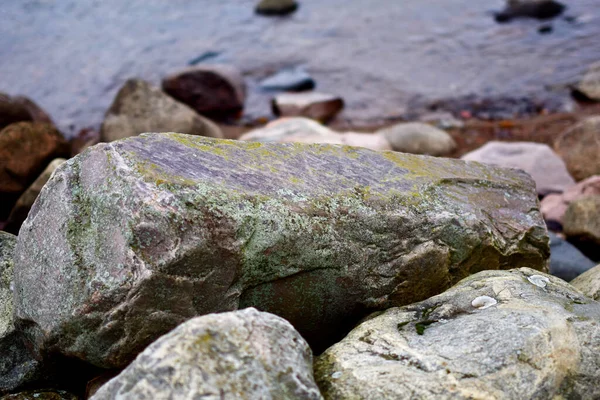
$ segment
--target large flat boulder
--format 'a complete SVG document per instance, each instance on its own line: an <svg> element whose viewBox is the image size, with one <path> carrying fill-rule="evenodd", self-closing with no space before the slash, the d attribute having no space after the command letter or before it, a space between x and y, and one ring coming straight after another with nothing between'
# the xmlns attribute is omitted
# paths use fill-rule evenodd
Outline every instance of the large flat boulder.
<svg viewBox="0 0 600 400"><path fill-rule="evenodd" d="M316 400L323 399L313 379L312 353L308 345L288 322L279 317L250 308L240 311L197 317L181 325L149 346L119 375L100 388L92 400L128 398L143 400L166 399L286 399Z"/></svg>
<svg viewBox="0 0 600 400"><path fill-rule="evenodd" d="M315 377L326 399L506 399L600 399L600 387L597 383L600 378L600 303L588 298L560 279L526 268L507 271L485 271L468 278L443 294L403 308L393 308L361 324L342 341L329 349L315 361Z"/></svg>
<svg viewBox="0 0 600 400"><path fill-rule="evenodd" d="M549 254L548 238L531 178L524 173L475 163L333 145L284 144L232 141L177 134L145 134L139 137L95 146L60 166L41 192L19 234L16 261L16 316L30 325L31 333L45 350L80 358L103 367L125 366L153 340L193 316L251 306L280 315L290 321L316 349L323 349L345 334L353 323L371 311L421 300L438 293L469 274L485 268L504 269L528 265L545 271Z"/></svg>

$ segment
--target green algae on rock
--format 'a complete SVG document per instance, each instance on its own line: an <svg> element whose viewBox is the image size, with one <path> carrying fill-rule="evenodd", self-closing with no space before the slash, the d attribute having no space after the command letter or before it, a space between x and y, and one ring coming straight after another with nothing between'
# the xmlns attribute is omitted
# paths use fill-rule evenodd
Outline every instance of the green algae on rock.
<svg viewBox="0 0 600 400"><path fill-rule="evenodd" d="M120 374L101 387L91 400L123 398L132 398L141 400L209 398L214 399L284 399L320 400L322 397L314 381L312 370L312 354L308 345L287 321L271 314L259 312L255 309L247 309L240 311L208 315L195 318L181 325L149 346Z"/></svg>
<svg viewBox="0 0 600 400"><path fill-rule="evenodd" d="M104 367L123 367L156 338L193 316L251 306L282 316L291 322L316 350L323 349L348 332L353 323L370 312L422 300L440 292L471 273L484 269L505 269L527 265L545 271L549 254L548 240L532 180L525 173L456 160L369 150L345 146L243 142L167 133L150 134L95 146L60 166L40 194L20 232L17 248L16 316L28 322L42 347Z"/></svg>
<svg viewBox="0 0 600 400"><path fill-rule="evenodd" d="M315 378L325 399L402 399L406 398L465 399L595 399L600 397L600 389L597 384L600 374L600 359L596 356L600 350L600 304L586 297L561 279L527 268L508 271L484 271L467 278L446 292L422 302L399 308L392 308L358 326L347 337L324 352L315 362ZM544 287L535 283L544 279Z"/></svg>

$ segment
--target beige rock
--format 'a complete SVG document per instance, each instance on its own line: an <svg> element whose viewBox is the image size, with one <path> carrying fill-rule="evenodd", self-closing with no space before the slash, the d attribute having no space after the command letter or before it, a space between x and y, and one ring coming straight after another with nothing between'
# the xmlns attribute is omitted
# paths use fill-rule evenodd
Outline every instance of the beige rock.
<svg viewBox="0 0 600 400"><path fill-rule="evenodd" d="M555 149L564 161L569 171L575 180L580 181L595 175L600 175L600 116L594 116L584 120L562 134L556 141L554 145Z"/></svg>
<svg viewBox="0 0 600 400"><path fill-rule="evenodd" d="M262 128L257 129L240 136L239 140L248 141L273 142L291 142L316 143L343 144L341 136L335 132L315 121L307 118L299 117L283 118L273 121Z"/></svg>
<svg viewBox="0 0 600 400"><path fill-rule="evenodd" d="M187 105L200 114L214 118L223 119L239 116L243 110L246 96L246 86L241 72L235 66L220 64L212 64L192 67L165 78L162 83L162 87L165 92L177 100Z"/></svg>
<svg viewBox="0 0 600 400"><path fill-rule="evenodd" d="M543 198L540 204L540 208L546 220L556 221L562 224L564 215L568 207L571 202L584 197L593 196L600 196L600 176L593 176L570 187L561 194L551 194Z"/></svg>
<svg viewBox="0 0 600 400"><path fill-rule="evenodd" d="M391 145L392 149L396 151L414 154L423 154L437 156L446 155L450 153L456 148L456 144L450 135L443 131L428 124L417 122L401 123L378 131L377 134L384 136Z"/></svg>
<svg viewBox="0 0 600 400"><path fill-rule="evenodd" d="M328 94L313 92L302 92L300 93L283 93L275 97L272 101L272 107L275 115L285 117L301 116L317 120L322 122L326 122L336 116L344 108L344 101L339 97Z"/></svg>
<svg viewBox="0 0 600 400"><path fill-rule="evenodd" d="M575 243L581 251L594 261L600 260L600 196L592 196L576 200L570 203L563 219L563 230L571 242Z"/></svg>
<svg viewBox="0 0 600 400"><path fill-rule="evenodd" d="M600 101L600 62L592 64L582 78L580 82L576 85L575 89L582 94L591 100Z"/></svg>
<svg viewBox="0 0 600 400"><path fill-rule="evenodd" d="M341 135L341 139L342 143L347 145L368 148L374 150L392 150L391 144L389 142L384 136L370 133L362 133L346 132Z"/></svg>
<svg viewBox="0 0 600 400"><path fill-rule="evenodd" d="M362 323L340 342L330 348L315 361L315 377L325 399L504 399L600 399L600 386L596 385L600 377L600 304L588 298L560 279L526 268L508 271L484 271L465 279L446 292L422 302L399 308L393 308Z"/></svg>
<svg viewBox="0 0 600 400"><path fill-rule="evenodd" d="M595 300L600 299L600 265L597 266L587 271L580 275L570 282L572 286L579 290L587 296Z"/></svg>
<svg viewBox="0 0 600 400"><path fill-rule="evenodd" d="M576 183L569 174L564 163L558 155L548 146L544 144L528 142L514 142L508 143L504 142L492 141L479 148L462 156L463 160L474 161L501 166L507 168L514 168L523 170L532 176L536 183L538 193L543 195L554 192L562 192Z"/></svg>
<svg viewBox="0 0 600 400"><path fill-rule="evenodd" d="M147 132L174 132L221 138L222 133L219 127L209 120L201 116L187 106L178 102L145 81L132 79L126 82L117 95L106 116L101 128L101 139L106 142L112 141L138 135Z"/></svg>
<svg viewBox="0 0 600 400"><path fill-rule="evenodd" d="M6 231L17 235L20 226L27 217L28 213L43 187L50 178L56 168L67 160L62 158L58 158L53 160L40 175L18 199L8 218L7 224L4 229Z"/></svg>

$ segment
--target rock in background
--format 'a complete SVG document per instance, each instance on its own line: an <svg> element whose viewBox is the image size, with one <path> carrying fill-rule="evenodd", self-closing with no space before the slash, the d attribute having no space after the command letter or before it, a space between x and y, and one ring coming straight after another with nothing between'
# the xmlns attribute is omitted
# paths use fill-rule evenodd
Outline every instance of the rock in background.
<svg viewBox="0 0 600 400"><path fill-rule="evenodd" d="M138 135L144 132L176 132L213 137L223 137L222 133L219 127L209 120L201 116L187 106L173 99L157 88L144 81L132 79L127 81L117 94L113 103L107 112L101 128L101 140L108 142Z"/></svg>
<svg viewBox="0 0 600 400"><path fill-rule="evenodd" d="M595 263L584 255L574 246L565 240L553 233L549 233L550 237L550 249L551 253L549 273L568 282L569 282L595 266Z"/></svg>
<svg viewBox="0 0 600 400"><path fill-rule="evenodd" d="M564 162L550 147L544 144L527 142L512 142L510 143L493 141L488 143L476 150L463 155L462 159L476 161L508 168L517 168L523 170L532 176L536 183L538 193L542 195L555 192L562 192L571 186L575 184L575 182L568 172Z"/></svg>
<svg viewBox="0 0 600 400"><path fill-rule="evenodd" d="M572 286L579 290L587 296L595 300L600 300L600 265L597 266L587 271L579 276L571 282Z"/></svg>
<svg viewBox="0 0 600 400"><path fill-rule="evenodd" d="M264 15L273 16L277 16L286 15L291 13L295 11L298 7L298 3L294 0L261 0L257 5L255 9L256 13Z"/></svg>
<svg viewBox="0 0 600 400"><path fill-rule="evenodd" d="M456 148L456 144L452 137L444 131L427 124L418 122L412 122L410 123L401 123L379 130L376 134L383 136L390 143L393 150L396 151L414 154L423 154L435 156L439 156L448 155Z"/></svg>
<svg viewBox="0 0 600 400"><path fill-rule="evenodd" d="M569 171L575 180L580 181L595 175L600 175L600 135L600 116L595 116L586 119L563 133L556 141L554 145L555 149L564 161Z"/></svg>
<svg viewBox="0 0 600 400"><path fill-rule="evenodd" d="M15 286L16 317L31 323L28 331L43 349L79 358L105 368L124 366L153 340L193 316L251 306L280 315L290 321L316 349L323 349L347 332L349 326L369 312L418 301L438 293L465 276L483 269L505 269L528 265L545 271L549 254L548 239L531 179L525 173L454 160L329 145L278 144L219 140L179 134L148 134L113 143L98 145L61 165L43 189L20 231L17 248Z"/></svg>
<svg viewBox="0 0 600 400"><path fill-rule="evenodd" d="M217 64L192 67L165 78L162 83L162 87L165 92L177 100L187 105L202 115L218 119L225 119L238 117L242 113L246 96L246 86L241 72L236 68L230 65Z"/></svg>
<svg viewBox="0 0 600 400"><path fill-rule="evenodd" d="M344 107L344 102L342 98L329 94L313 92L303 92L301 93L283 93L276 96L272 101L272 109L274 114L279 117L304 117L313 119L322 122L326 122L334 118Z"/></svg>
<svg viewBox="0 0 600 400"><path fill-rule="evenodd" d="M600 398L600 387L596 384L600 378L600 324L600 304L586 297L560 279L526 268L508 271L485 271L464 280L443 294L406 307L391 309L361 324L342 341L329 349L315 361L315 378L326 399L386 399L399 398L472 399L547 399L569 398L588 399Z"/></svg>
<svg viewBox="0 0 600 400"><path fill-rule="evenodd" d="M39 122L52 124L52 121L48 114L29 98L20 96L12 97L4 93L0 93L0 130L11 124L19 122Z"/></svg>
<svg viewBox="0 0 600 400"><path fill-rule="evenodd" d="M575 90L579 93L588 99L596 101L600 101L600 62L591 65L588 70L584 75L579 83L576 85Z"/></svg>
<svg viewBox="0 0 600 400"><path fill-rule="evenodd" d="M600 196L592 196L576 200L570 203L563 220L563 229L569 240L575 244L583 253L594 261L600 262Z"/></svg>
<svg viewBox="0 0 600 400"><path fill-rule="evenodd" d="M103 386L91 399L96 400L122 398L149 399L211 398L218 399L294 399L318 400L322 398L313 378L311 350L303 339L287 321L273 315L259 312L251 308L240 311L197 317L181 325L152 344L143 352L119 375Z"/></svg>
<svg viewBox="0 0 600 400"><path fill-rule="evenodd" d="M8 126L0 132L0 159L2 163L0 167L0 221L6 218L19 197L53 159L69 156L69 145L58 130L52 124L42 123L20 122Z"/></svg>
<svg viewBox="0 0 600 400"><path fill-rule="evenodd" d="M542 213L547 221L553 221L558 222L562 226L564 215L570 203L581 198L592 196L600 196L600 176L593 176L582 181L568 188L561 194L550 194L542 199L540 206Z"/></svg>

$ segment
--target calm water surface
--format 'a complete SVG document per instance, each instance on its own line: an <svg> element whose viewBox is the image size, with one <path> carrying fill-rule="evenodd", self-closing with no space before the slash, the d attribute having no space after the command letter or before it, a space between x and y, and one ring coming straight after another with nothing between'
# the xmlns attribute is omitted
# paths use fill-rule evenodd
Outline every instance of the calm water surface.
<svg viewBox="0 0 600 400"><path fill-rule="evenodd" d="M490 12L502 8L503 0L302 0L299 11L289 18L266 18L253 14L253 0L0 0L0 91L30 96L46 109L68 134L82 127L98 124L120 85L129 77L140 77L158 84L164 75L186 66L190 61L207 52L219 53L206 62L233 63L245 73L250 90L246 112L247 117L270 116L269 95L260 91L256 82L279 68L300 65L305 67L317 81L317 89L343 96L348 106L340 119L351 124L369 124L403 115L415 99L428 100L452 98L472 94L483 97L506 96L536 96L558 91L577 79L588 65L600 59L600 0L574 0L569 3L568 17L552 20L553 33L542 35L537 30L544 23L534 20L523 20L501 25L494 22Z"/></svg>

